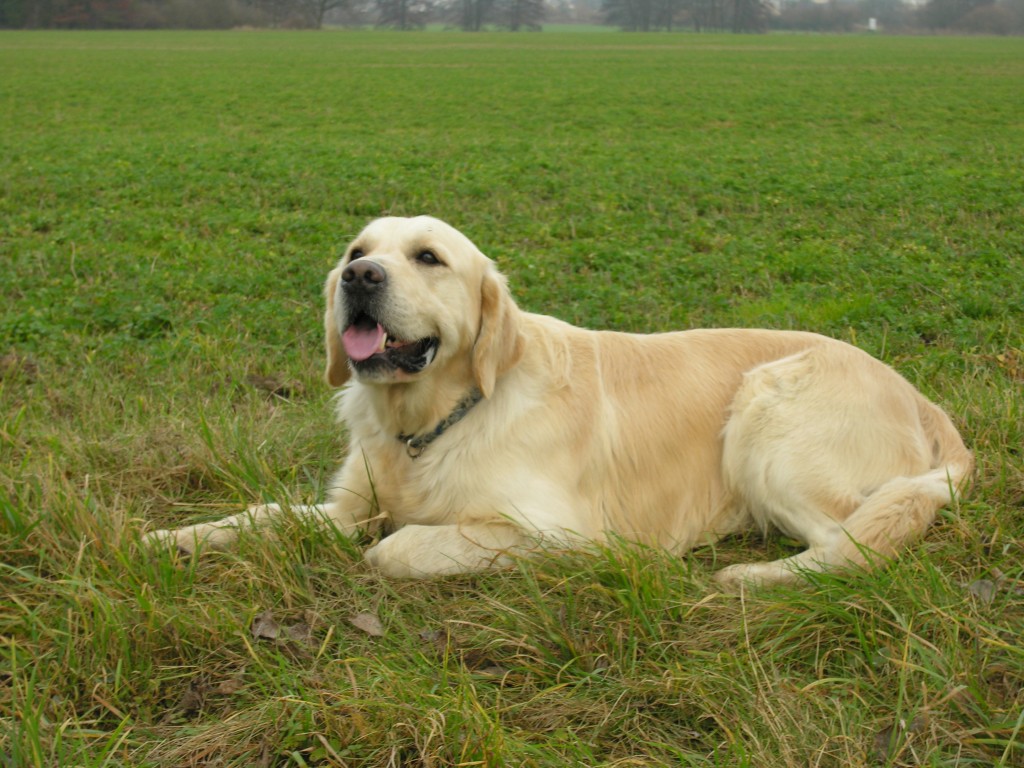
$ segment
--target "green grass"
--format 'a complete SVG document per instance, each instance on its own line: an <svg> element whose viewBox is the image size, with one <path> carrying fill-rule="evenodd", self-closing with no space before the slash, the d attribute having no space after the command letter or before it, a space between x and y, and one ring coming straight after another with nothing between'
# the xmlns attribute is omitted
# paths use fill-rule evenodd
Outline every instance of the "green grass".
<svg viewBox="0 0 1024 768"><path fill-rule="evenodd" d="M1024 337L1024 49L1012 39L584 34L196 33L4 33L0 33L0 661L0 762L16 766L566 766L1014 766L1024 764L1024 469ZM681 559L625 545L531 562L501 573L412 584L385 581L361 564L358 544L290 522L271 540L248 536L237 551L183 564L140 554L139 526L223 515L257 499L315 500L344 449L321 377L320 284L345 242L373 216L424 212L451 220L501 264L521 305L580 324L636 331L738 325L812 329L846 339L883 358L950 411L979 458L974 490L961 506L944 514L927 539L883 571L736 598L713 593L708 576L718 566L792 552L786 540L737 540ZM350 623L361 612L381 619L380 637ZM253 633L254 620L269 609L280 631Z"/></svg>

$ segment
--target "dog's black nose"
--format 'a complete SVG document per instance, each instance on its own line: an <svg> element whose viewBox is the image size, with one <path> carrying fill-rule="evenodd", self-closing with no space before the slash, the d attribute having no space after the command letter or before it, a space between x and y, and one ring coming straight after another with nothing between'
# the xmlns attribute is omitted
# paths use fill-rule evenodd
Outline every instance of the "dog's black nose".
<svg viewBox="0 0 1024 768"><path fill-rule="evenodd" d="M383 286L386 281L387 276L386 272L382 266L368 259L361 258L353 261L342 271L341 276L345 290L372 290Z"/></svg>

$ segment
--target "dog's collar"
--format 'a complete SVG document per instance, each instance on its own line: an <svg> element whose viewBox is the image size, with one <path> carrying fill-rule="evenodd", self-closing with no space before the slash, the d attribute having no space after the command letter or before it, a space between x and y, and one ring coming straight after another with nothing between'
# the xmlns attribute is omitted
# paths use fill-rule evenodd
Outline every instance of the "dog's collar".
<svg viewBox="0 0 1024 768"><path fill-rule="evenodd" d="M481 392L475 386L455 407L449 415L435 426L432 431L419 435L398 434L396 438L406 445L406 451L410 458L415 459L419 457L428 445L439 437L452 426L461 420L483 397Z"/></svg>

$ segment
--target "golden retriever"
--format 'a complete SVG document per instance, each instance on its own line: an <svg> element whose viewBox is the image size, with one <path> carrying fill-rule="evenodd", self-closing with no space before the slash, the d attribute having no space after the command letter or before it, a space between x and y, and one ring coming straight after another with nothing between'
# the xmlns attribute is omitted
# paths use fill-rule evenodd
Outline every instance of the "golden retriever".
<svg viewBox="0 0 1024 768"><path fill-rule="evenodd" d="M465 236L441 220L421 217L376 219L355 239L326 281L327 382L341 388L337 411L348 430L349 450L325 504L295 510L352 532L385 523L392 532L366 551L366 560L390 577L421 577L498 567L521 553L619 537L680 552L734 533L773 526L808 546L800 554L772 562L733 565L715 574L722 587L796 581L803 572L871 565L926 532L938 508L956 498L973 469L971 455L947 415L890 368L849 344L811 333L761 330L702 330L644 335L586 330L517 308L496 266ZM217 522L149 533L148 539L193 550L201 543L221 548L233 541L239 527L264 523L281 509L267 504Z"/></svg>

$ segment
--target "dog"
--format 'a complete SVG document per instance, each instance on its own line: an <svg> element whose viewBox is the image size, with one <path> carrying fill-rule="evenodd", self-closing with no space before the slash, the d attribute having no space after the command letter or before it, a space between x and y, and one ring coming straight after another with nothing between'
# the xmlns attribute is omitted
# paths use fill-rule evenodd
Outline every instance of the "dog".
<svg viewBox="0 0 1024 768"><path fill-rule="evenodd" d="M508 564L521 555L619 538L680 553L736 533L774 528L807 546L800 553L776 561L733 565L714 574L723 589L796 582L809 572L871 567L925 533L939 508L957 499L972 472L973 459L949 417L891 368L849 344L809 332L723 329L641 334L586 330L518 308L496 266L464 234L438 219L388 217L371 222L352 242L325 282L326 380L340 390L336 410L348 433L349 451L324 504L290 509L353 533L383 527L392 531L364 553L367 561L389 577L412 578L479 571ZM227 547L241 528L265 525L282 511L271 503L216 522L148 533L149 543L174 544L189 554L199 546Z"/></svg>

